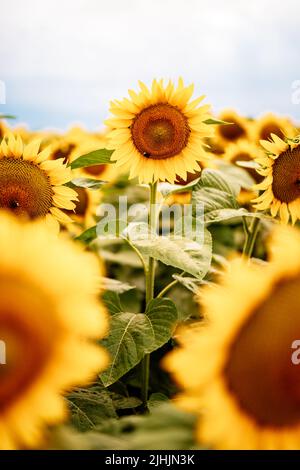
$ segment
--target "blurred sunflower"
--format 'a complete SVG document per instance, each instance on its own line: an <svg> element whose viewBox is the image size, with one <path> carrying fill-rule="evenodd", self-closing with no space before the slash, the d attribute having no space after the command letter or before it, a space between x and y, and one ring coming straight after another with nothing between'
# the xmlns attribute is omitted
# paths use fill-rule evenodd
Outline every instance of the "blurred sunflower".
<svg viewBox="0 0 300 470"><path fill-rule="evenodd" d="M97 134L99 135L90 135L84 139L74 148L72 150L69 155L69 161L72 162L81 156L100 149L106 148L107 142L105 135ZM94 179L105 181L112 183L116 179L116 174L115 165L109 164L100 164L87 167L81 168L82 176Z"/></svg>
<svg viewBox="0 0 300 470"><path fill-rule="evenodd" d="M50 142L52 147L51 159L55 160L63 158L64 163L69 163L71 155L81 144L89 138L90 134L86 131L80 127L72 127L63 135L52 135L52 138Z"/></svg>
<svg viewBox="0 0 300 470"><path fill-rule="evenodd" d="M64 210L65 213L71 217L73 221L82 227L87 228L95 224L95 219L97 207L100 204L101 196L100 192L97 190L93 190L83 187L78 187L73 187L73 189L77 195L77 200L75 203L75 207L73 211L69 210ZM87 176L80 171L74 171L73 173L75 179ZM74 223L67 225L74 232Z"/></svg>
<svg viewBox="0 0 300 470"><path fill-rule="evenodd" d="M212 136L213 128L204 122L211 117L208 113L209 105L198 107L204 96L189 102L194 90L193 84L185 88L183 81L179 79L177 89L171 81L165 87L162 80L153 80L151 91L140 81L141 91L137 93L129 89L130 100L126 98L121 101L112 102L110 110L114 117L106 121L106 125L110 127L111 131L108 135L109 143L107 147L115 150L111 159L116 161L116 166L128 172L130 178L138 177L141 184L159 180L174 182L178 176L185 179L188 171L192 173L200 169L198 163L209 158L204 149L204 138Z"/></svg>
<svg viewBox="0 0 300 470"><path fill-rule="evenodd" d="M297 132L292 123L288 118L280 117L272 113L268 113L263 116L255 121L252 128L253 132L253 138L257 143L261 140L269 140L272 134L276 135L282 139L286 136L290 138L296 136Z"/></svg>
<svg viewBox="0 0 300 470"><path fill-rule="evenodd" d="M72 221L61 209L73 210L76 207L73 201L77 199L76 193L71 189L63 185L71 179L71 170L65 166L61 160L54 161L48 160L52 149L48 148L39 153L40 141L36 139L25 147L20 136L15 137L11 134L3 139L0 146L0 208L4 208L18 215L25 216L31 219L44 218L46 223L57 230L59 227L59 222L64 223L69 223Z"/></svg>
<svg viewBox="0 0 300 470"><path fill-rule="evenodd" d="M264 191L258 198L254 199L256 209L261 210L270 209L272 217L276 217L278 212L283 223L288 223L290 216L293 224L300 218L300 186L299 182L300 168L300 142L297 138L293 140L289 139L287 143L274 134L271 134L272 141L261 141L262 146L268 151L265 156L257 158L256 161L261 165L261 169L258 169L259 174L265 177L262 183L257 184L254 188Z"/></svg>
<svg viewBox="0 0 300 470"><path fill-rule="evenodd" d="M300 380L299 367L292 362L292 343L299 338L300 330L299 301L300 277L300 235L296 229L279 227L273 236L271 262L267 267L246 264L241 261L233 261L228 272L222 279L221 285L204 289L201 298L207 317L207 324L194 330L185 330L180 339L181 347L167 356L164 361L165 366L174 376L183 390L182 395L178 397L178 405L200 415L197 433L200 442L218 449L300 449Z"/></svg>
<svg viewBox="0 0 300 470"><path fill-rule="evenodd" d="M1 141L7 132L8 131L7 127L3 121L1 119L0 122L0 143Z"/></svg>
<svg viewBox="0 0 300 470"><path fill-rule="evenodd" d="M0 337L6 347L6 364L0 365L0 449L9 449L35 447L39 445L43 426L56 423L66 417L66 403L61 395L73 386L89 384L99 370L103 370L107 364L107 356L104 350L94 344L94 340L102 337L106 333L107 323L105 310L98 300L99 264L93 256L83 252L78 246L59 238L53 237L42 222L22 223L6 213L1 213L0 219Z"/></svg>
<svg viewBox="0 0 300 470"><path fill-rule="evenodd" d="M223 156L224 160L232 164L237 164L237 162L254 162L258 157L263 155L263 150L257 145L247 140L243 139L236 143L232 143L227 146L225 152ZM253 168L244 168L249 174L253 179L257 183L261 182L264 178Z"/></svg>
<svg viewBox="0 0 300 470"><path fill-rule="evenodd" d="M225 151L226 147L229 143L236 142L240 139L247 139L249 136L252 123L241 116L232 109L225 109L219 114L218 118L223 121L230 123L231 124L221 125L217 126L216 133L215 146L219 146Z"/></svg>

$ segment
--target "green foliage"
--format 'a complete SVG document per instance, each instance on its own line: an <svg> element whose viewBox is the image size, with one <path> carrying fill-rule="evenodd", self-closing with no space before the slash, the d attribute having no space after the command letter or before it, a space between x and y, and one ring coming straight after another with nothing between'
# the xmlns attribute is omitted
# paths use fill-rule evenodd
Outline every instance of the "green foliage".
<svg viewBox="0 0 300 470"><path fill-rule="evenodd" d="M219 170L205 169L202 173L201 177L197 184L193 187L192 200L195 204L204 203L204 220L206 224L214 223L238 217L265 217L262 213L250 212L244 208L240 207L237 201L237 197L241 189L241 185L236 177L223 173Z"/></svg>
<svg viewBox="0 0 300 470"><path fill-rule="evenodd" d="M101 374L101 380L106 387L114 383L125 374L139 363L145 355L150 353L163 345L171 338L177 319L177 311L173 302L168 299L156 299L150 302L146 310L145 314L120 311L122 304L112 305L110 295L110 310L113 314L111 318L109 335L100 343L109 351L111 358L110 367Z"/></svg>
<svg viewBox="0 0 300 470"><path fill-rule="evenodd" d="M114 150L100 149L98 150L97 150L81 156L73 161L70 165L72 169L75 169L98 165L113 163L110 159L111 156Z"/></svg>
<svg viewBox="0 0 300 470"><path fill-rule="evenodd" d="M85 178L81 177L83 178L77 178L72 180L73 185L79 187L86 188L92 190L98 190L102 188L106 183L105 181L97 180L98 179Z"/></svg>
<svg viewBox="0 0 300 470"><path fill-rule="evenodd" d="M103 419L102 423L97 425L90 431L79 434L76 430L66 426L55 429L47 448L55 449L118 450L177 450L196 449L195 436L196 416L179 410L162 396L155 396L151 396L149 402L151 402L150 413L144 416L138 415L126 416L119 419L113 418L109 418Z"/></svg>

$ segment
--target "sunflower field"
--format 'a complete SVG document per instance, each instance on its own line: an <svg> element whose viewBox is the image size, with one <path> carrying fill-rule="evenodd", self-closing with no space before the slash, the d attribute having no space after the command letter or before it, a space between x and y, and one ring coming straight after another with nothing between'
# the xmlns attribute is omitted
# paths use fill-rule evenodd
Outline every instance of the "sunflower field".
<svg viewBox="0 0 300 470"><path fill-rule="evenodd" d="M300 132L293 119L269 113L259 116L242 116L231 108L214 115L204 96L194 97L194 85L186 85L180 77L177 83L155 78L149 86L141 82L124 98L111 101L102 132L93 132L75 126L66 132L34 131L16 125L4 114L0 119L0 449L87 450L240 450L300 449L300 316L298 311L300 284Z"/></svg>

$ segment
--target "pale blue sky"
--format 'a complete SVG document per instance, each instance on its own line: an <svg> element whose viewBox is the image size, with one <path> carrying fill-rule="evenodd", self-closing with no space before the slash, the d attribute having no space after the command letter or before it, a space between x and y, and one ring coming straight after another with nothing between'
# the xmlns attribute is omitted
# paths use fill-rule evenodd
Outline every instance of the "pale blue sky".
<svg viewBox="0 0 300 470"><path fill-rule="evenodd" d="M300 1L293 0L172 0L2 0L0 22L0 80L6 81L6 105L0 105L0 113L16 113L19 122L26 122L34 129L47 127L66 128L72 123L80 122L92 129L100 127L108 112L109 100L126 95L128 88L134 88L139 78L149 84L153 77L177 78L181 74L187 82L195 82L197 94L205 94L216 112L225 107L232 107L247 115L257 115L269 110L291 115L300 121L300 105L292 104L292 81L300 79L299 59L300 55Z"/></svg>

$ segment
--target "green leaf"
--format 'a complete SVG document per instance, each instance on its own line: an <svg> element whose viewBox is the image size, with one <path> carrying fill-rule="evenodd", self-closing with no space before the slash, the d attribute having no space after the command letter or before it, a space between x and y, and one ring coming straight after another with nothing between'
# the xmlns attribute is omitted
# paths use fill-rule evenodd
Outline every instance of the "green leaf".
<svg viewBox="0 0 300 470"><path fill-rule="evenodd" d="M219 169L227 180L228 181L245 189L252 189L255 182L248 172L242 168L236 166L226 162L218 161L217 164ZM245 163L253 163L251 162L242 162Z"/></svg>
<svg viewBox="0 0 300 470"><path fill-rule="evenodd" d="M121 251L117 253L114 253L107 250L101 250L101 258L107 262L116 263L121 265L128 266L134 268L141 268L143 267L141 261L135 252L127 250L125 251Z"/></svg>
<svg viewBox="0 0 300 470"><path fill-rule="evenodd" d="M97 190L102 188L106 183L105 181L97 180L98 179L84 178L77 178L72 180L72 183L74 186L81 187L93 190Z"/></svg>
<svg viewBox="0 0 300 470"><path fill-rule="evenodd" d="M203 280L199 280L191 277L182 276L174 274L172 277L175 279L182 285L187 289L195 294L199 293L199 286L204 284L208 284L208 282Z"/></svg>
<svg viewBox="0 0 300 470"><path fill-rule="evenodd" d="M111 315L122 312L123 310L120 300L119 295L115 292L107 291L103 294L102 298L104 303L108 310Z"/></svg>
<svg viewBox="0 0 300 470"><path fill-rule="evenodd" d="M201 280L206 274L210 265L212 253L212 242L210 234L206 229L203 229L203 243L184 238L175 238L160 236L145 237L145 238L131 240L134 245L139 249L143 256L149 256L167 265L175 267L192 275Z"/></svg>
<svg viewBox="0 0 300 470"><path fill-rule="evenodd" d="M110 396L108 391L101 387L96 386L87 389L79 388L70 393L67 398L71 412L72 422L80 431L85 431L94 427L105 419L110 418L115 418L118 416L115 410L112 398Z"/></svg>
<svg viewBox="0 0 300 470"><path fill-rule="evenodd" d="M229 122L228 122L214 118L210 118L204 121L203 122L208 125L229 125L234 124Z"/></svg>
<svg viewBox="0 0 300 470"><path fill-rule="evenodd" d="M100 342L110 352L111 362L109 368L101 374L100 378L106 387L112 384L134 367L141 361L144 355L152 352L160 347L168 341L171 337L175 327L177 319L177 311L174 303L168 299L154 299L149 305L145 314L138 314L126 312L115 313L111 318L110 331L109 336Z"/></svg>
<svg viewBox="0 0 300 470"><path fill-rule="evenodd" d="M136 397L129 397L118 394L114 392L110 392L110 395L114 406L116 410L123 410L136 408L142 404L142 401Z"/></svg>
<svg viewBox="0 0 300 470"><path fill-rule="evenodd" d="M15 115L7 114L0 114L0 119L16 119L16 116Z"/></svg>
<svg viewBox="0 0 300 470"><path fill-rule="evenodd" d="M72 169L82 168L97 165L113 163L110 159L111 156L114 151L115 150L100 149L81 156L72 162L70 165Z"/></svg>
<svg viewBox="0 0 300 470"><path fill-rule="evenodd" d="M77 238L76 236L76 240L80 241L86 244L90 244L93 240L97 238L97 229L96 225L92 227L91 227L82 233Z"/></svg>
<svg viewBox="0 0 300 470"><path fill-rule="evenodd" d="M162 405L165 402L169 402L169 399L165 394L157 392L158 393L152 393L148 401L148 407L150 411L157 407L158 406Z"/></svg>
<svg viewBox="0 0 300 470"><path fill-rule="evenodd" d="M158 192L161 193L164 198L172 194L183 192L185 192L192 189L199 180L199 178L196 178L196 179L185 185L172 184L165 182L159 183L158 186Z"/></svg>
<svg viewBox="0 0 300 470"><path fill-rule="evenodd" d="M122 282L116 279L106 278L107 277L102 277L102 283L103 287L105 290L114 292L118 294L121 294L135 288L135 286L129 284L124 282Z"/></svg>

